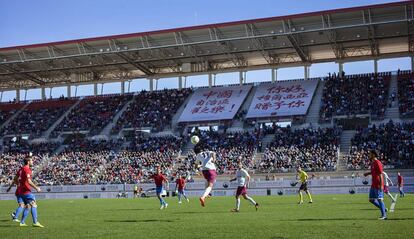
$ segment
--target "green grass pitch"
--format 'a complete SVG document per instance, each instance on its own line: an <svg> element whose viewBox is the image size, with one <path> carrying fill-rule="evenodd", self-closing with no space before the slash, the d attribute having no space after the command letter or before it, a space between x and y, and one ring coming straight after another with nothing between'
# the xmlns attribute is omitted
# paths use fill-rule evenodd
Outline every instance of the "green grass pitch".
<svg viewBox="0 0 414 239"><path fill-rule="evenodd" d="M241 212L232 214L229 210L234 207L235 201L233 197L215 197L207 200L205 209L200 206L197 198L191 198L190 203L184 202L181 206L177 202L177 198L166 198L170 206L165 210L159 210L158 200L154 198L140 199L95 199L73 200L39 200L39 220L46 228L20 228L17 223L11 221L9 214L14 210L17 204L13 201L0 201L0 239L6 239L51 238L55 239L78 238L208 238L212 239L229 238L268 238L272 239L283 238L414 238L414 196L408 195L404 198L398 198L395 213L388 213L389 221L378 221L379 211L367 201L367 195L314 195L314 204L297 205L298 196L276 196L254 197L262 205L258 212L246 200L242 199L241 204ZM390 200L386 197L386 206L390 206ZM26 224L31 225L30 215Z"/></svg>

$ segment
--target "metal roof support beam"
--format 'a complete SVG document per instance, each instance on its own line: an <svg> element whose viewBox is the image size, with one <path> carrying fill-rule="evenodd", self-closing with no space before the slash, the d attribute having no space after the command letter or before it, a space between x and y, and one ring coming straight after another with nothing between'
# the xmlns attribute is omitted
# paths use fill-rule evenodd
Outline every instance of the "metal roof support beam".
<svg viewBox="0 0 414 239"><path fill-rule="evenodd" d="M259 49L261 54L266 61L270 64L274 63L274 59L269 55L269 53L264 50L266 46L265 45L265 40L262 38L249 38L251 43L255 46L256 49ZM259 35L257 28L252 24L247 24L245 25L247 37Z"/></svg>
<svg viewBox="0 0 414 239"><path fill-rule="evenodd" d="M5 65L3 65L3 68L5 68L10 71L17 74L21 74L23 76L27 77L27 79L31 81L40 85L44 85L45 83L45 82L27 73L22 73L9 66Z"/></svg>
<svg viewBox="0 0 414 239"><path fill-rule="evenodd" d="M210 73L208 75L208 85L210 89L213 85L213 75L214 74Z"/></svg>
<svg viewBox="0 0 414 239"><path fill-rule="evenodd" d="M287 39L288 39L292 46L295 50L297 54L300 58L302 62L308 62L309 58L308 56L300 45L300 40L297 33L296 35L292 34L291 24L289 20L288 21L287 27L285 21L283 21L283 25L288 28L289 34L286 35Z"/></svg>
<svg viewBox="0 0 414 239"><path fill-rule="evenodd" d="M228 41L219 41L225 37L222 37L222 34L219 29L215 28L211 28L213 29L209 29L211 40L216 42L216 45L222 50L224 54L228 56L231 60L235 67L245 66L247 65L247 61L242 57L238 55L237 55L232 52L234 48L233 44Z"/></svg>
<svg viewBox="0 0 414 239"><path fill-rule="evenodd" d="M159 48L156 49L159 53L161 57L160 56L160 60L174 72L178 72L179 71L179 67L181 64L181 62L173 59L168 59L171 58L172 58L173 54L170 53L167 49L159 47ZM148 47L151 47L150 43L151 44L156 45L154 39L151 39L147 36L145 36L145 41ZM171 61L176 65L171 66L171 63L167 61L169 60Z"/></svg>
<svg viewBox="0 0 414 239"><path fill-rule="evenodd" d="M198 52L202 52L201 48L196 45L192 45L190 44L186 46L183 45L185 44L184 40L188 43L190 43L191 42L187 36L184 33L180 32L175 33L174 31L174 35L176 42L176 43L182 51L183 52L188 52L191 57L197 62L201 62L206 61L206 58L204 57L200 57L198 56Z"/></svg>
<svg viewBox="0 0 414 239"><path fill-rule="evenodd" d="M377 74L378 72L378 59L374 59L374 73Z"/></svg>
<svg viewBox="0 0 414 239"><path fill-rule="evenodd" d="M338 34L336 30L331 27L331 24L330 15L323 15L321 16L322 20L323 29L327 29L328 35L328 40L331 47L335 55L336 59L341 59L345 56L344 55L342 44L338 43L337 38L338 38Z"/></svg>
<svg viewBox="0 0 414 239"><path fill-rule="evenodd" d="M122 53L118 53L116 54L131 65L135 67L141 71L145 74L148 75L152 75L153 73L148 69L147 68L140 64L135 62L131 59Z"/></svg>
<svg viewBox="0 0 414 239"><path fill-rule="evenodd" d="M371 12L369 8L367 11L367 15L369 25L367 25L367 30L369 42L371 49L371 53L373 56L377 56L380 54L379 49L378 42L376 39L375 27L372 23ZM366 25L365 9L364 11L362 11L363 16L363 20Z"/></svg>

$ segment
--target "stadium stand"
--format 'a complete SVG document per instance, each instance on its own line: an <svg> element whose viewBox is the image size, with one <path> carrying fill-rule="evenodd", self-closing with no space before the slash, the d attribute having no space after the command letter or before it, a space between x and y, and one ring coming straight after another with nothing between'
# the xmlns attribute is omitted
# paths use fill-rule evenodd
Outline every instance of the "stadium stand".
<svg viewBox="0 0 414 239"><path fill-rule="evenodd" d="M171 124L171 120L174 114L193 90L189 88L180 90L176 89L151 92L144 91L137 95L117 122L116 126L112 130L113 134L117 133L124 128L133 128L150 127L153 132L158 132Z"/></svg>
<svg viewBox="0 0 414 239"><path fill-rule="evenodd" d="M409 71L398 71L398 93L399 105L400 115L404 118L413 118L414 116L414 76L413 72Z"/></svg>
<svg viewBox="0 0 414 239"><path fill-rule="evenodd" d="M35 101L30 103L23 111L18 114L16 118L7 125L2 131L2 135L15 135L28 134L32 137L38 137L52 125L63 113L67 111L69 107L75 103L75 99L56 99L44 101Z"/></svg>
<svg viewBox="0 0 414 239"><path fill-rule="evenodd" d="M387 104L389 82L391 77L389 72L377 74L344 75L340 76L334 74L327 78L325 83L321 105L320 116L322 122L328 121L335 116L348 116L360 114L371 114L372 119L382 119L384 116Z"/></svg>
<svg viewBox="0 0 414 239"><path fill-rule="evenodd" d="M347 156L347 165L348 169L356 170L363 169L368 169L370 165L368 155L369 150L374 149L380 153L380 159L386 168L412 168L414 165L414 123L395 123L391 121L385 124L375 125L375 124L368 128L360 128L352 140L352 146L350 150L349 156Z"/></svg>
<svg viewBox="0 0 414 239"><path fill-rule="evenodd" d="M62 122L58 125L54 131L53 135L56 136L61 132L68 131L88 131L90 135L95 135L100 133L102 129L106 126L115 115L128 101L132 99L133 95L131 94L126 94L124 95L108 95L85 97L80 104L76 106Z"/></svg>
<svg viewBox="0 0 414 239"><path fill-rule="evenodd" d="M297 166L300 166L307 171L332 171L336 169L338 159L339 137L341 132L341 128L305 129L293 130L289 127L285 128L278 127L271 129L275 131L275 135L273 141L268 145L264 152L262 160L258 164L257 168L263 172L289 172L294 171Z"/></svg>
<svg viewBox="0 0 414 239"><path fill-rule="evenodd" d="M7 120L24 106L24 103L20 103L10 102L8 103L4 103L0 104L0 125L4 124Z"/></svg>
<svg viewBox="0 0 414 239"><path fill-rule="evenodd" d="M39 165L36 175L36 181L43 185L65 185L128 183L147 182L156 165L160 165L168 177L173 177L177 174L194 174L196 170L194 166L195 156L191 149L188 154L180 155L194 133L184 134L182 138L174 136L152 137L152 133L158 132L169 126L174 115L194 89L151 91L134 95L104 95L84 98L54 130L54 137L65 131L75 131L63 143L55 142L30 143L17 137L3 137L1 171L6 175L16 170L27 153L33 152ZM281 172L291 172L299 165L306 170L316 172L337 170L339 155L341 128L337 127L314 129L308 126L303 129L283 128L274 124L266 126L255 119L245 124L251 132L226 132L226 127L219 127L219 130L195 131L200 138L201 142L217 153L218 174L226 174L235 170L238 161L242 161L246 167L258 173ZM388 99L397 96L391 94L388 98L390 73L339 76L333 75L327 78L322 99L321 120L325 121L335 116L348 116L356 114L371 114L373 119L383 119ZM378 150L387 167L404 168L414 166L414 125L410 123L390 123L364 129L360 127L352 140L351 155L345 158L348 170L368 169L367 150L373 148ZM31 102L12 122L4 128L4 132L12 132L16 134L29 133L31 137L40 136L79 99L74 98ZM410 117L412 100L412 72L398 72L398 95L402 117ZM0 103L1 119L4 123L24 106L24 103ZM93 139L89 137L100 133L104 127L108 125L117 113L120 117L112 130L112 136L107 139ZM114 135L123 129L140 128L147 127L152 129L150 135L138 134L131 130L123 136ZM243 119L247 112L242 109L236 115L235 120ZM273 137L269 144L263 146L263 137ZM10 182L10 175L1 177L2 183ZM58 148L62 148L57 155L53 154ZM185 125L181 125L178 130L186 129ZM260 160L256 160L257 153L261 154ZM128 108L125 104L130 101ZM122 108L126 109L121 115Z"/></svg>

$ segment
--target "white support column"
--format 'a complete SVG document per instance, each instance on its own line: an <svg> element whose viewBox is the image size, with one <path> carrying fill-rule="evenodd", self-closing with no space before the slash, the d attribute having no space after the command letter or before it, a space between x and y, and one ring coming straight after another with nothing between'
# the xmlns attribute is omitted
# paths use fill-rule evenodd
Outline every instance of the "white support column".
<svg viewBox="0 0 414 239"><path fill-rule="evenodd" d="M154 88L154 80L155 79L151 78L149 80L149 86L150 92L153 92Z"/></svg>
<svg viewBox="0 0 414 239"><path fill-rule="evenodd" d="M98 84L96 83L94 83L94 96L97 96L98 92Z"/></svg>
<svg viewBox="0 0 414 239"><path fill-rule="evenodd" d="M125 81L124 81L119 82L121 83L121 94L125 94Z"/></svg>
<svg viewBox="0 0 414 239"><path fill-rule="evenodd" d="M341 76L342 76L343 72L343 62L338 62L338 75Z"/></svg>
<svg viewBox="0 0 414 239"><path fill-rule="evenodd" d="M213 73L213 85L216 86L216 74L217 76L216 72L214 75Z"/></svg>
<svg viewBox="0 0 414 239"><path fill-rule="evenodd" d="M378 72L378 60L376 59L374 59L374 73L377 74Z"/></svg>
<svg viewBox="0 0 414 239"><path fill-rule="evenodd" d="M16 101L19 102L20 102L20 89L16 89Z"/></svg>
<svg viewBox="0 0 414 239"><path fill-rule="evenodd" d="M75 88L75 97L77 97L77 93L78 85L76 85Z"/></svg>
<svg viewBox="0 0 414 239"><path fill-rule="evenodd" d="M239 84L242 85L243 85L244 78L243 71L240 71L239 74Z"/></svg>
<svg viewBox="0 0 414 239"><path fill-rule="evenodd" d="M414 56L411 56L411 71L414 71Z"/></svg>
<svg viewBox="0 0 414 239"><path fill-rule="evenodd" d="M182 76L179 76L178 79L178 88L181 90L183 87L183 83Z"/></svg>
<svg viewBox="0 0 414 239"><path fill-rule="evenodd" d="M103 82L101 85L101 90L100 94L102 95L103 94L104 84Z"/></svg>
<svg viewBox="0 0 414 239"><path fill-rule="evenodd" d="M129 80L128 83L128 93L130 93L130 89L131 83L133 81Z"/></svg>
<svg viewBox="0 0 414 239"><path fill-rule="evenodd" d="M208 76L208 85L210 89L212 86L212 81L213 81L212 77L213 77L212 73L209 73Z"/></svg>
<svg viewBox="0 0 414 239"><path fill-rule="evenodd" d="M71 98L71 87L69 84L67 87L67 97L70 98Z"/></svg>
<svg viewBox="0 0 414 239"><path fill-rule="evenodd" d="M187 88L187 76L185 76L184 79L184 88Z"/></svg>
<svg viewBox="0 0 414 239"><path fill-rule="evenodd" d="M53 87L51 87L50 90L49 94L49 98L52 99L52 93Z"/></svg>
<svg viewBox="0 0 414 239"><path fill-rule="evenodd" d="M155 90L157 91L158 90L158 86L159 78L156 78L155 81Z"/></svg>
<svg viewBox="0 0 414 239"><path fill-rule="evenodd" d="M44 100L46 99L46 94L45 89L43 86L41 89L41 99Z"/></svg>
<svg viewBox="0 0 414 239"><path fill-rule="evenodd" d="M277 68L272 68L271 71L271 79L272 83L275 83L277 80Z"/></svg>
<svg viewBox="0 0 414 239"><path fill-rule="evenodd" d="M309 76L309 67L310 66L306 65L304 67L304 80L308 80Z"/></svg>

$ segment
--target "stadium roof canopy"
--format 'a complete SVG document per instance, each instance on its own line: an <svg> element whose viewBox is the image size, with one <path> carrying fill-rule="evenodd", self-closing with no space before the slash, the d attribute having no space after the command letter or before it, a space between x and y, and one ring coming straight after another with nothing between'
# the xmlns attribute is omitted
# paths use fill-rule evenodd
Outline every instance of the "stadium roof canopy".
<svg viewBox="0 0 414 239"><path fill-rule="evenodd" d="M159 78L219 72L237 71L305 65L324 62L342 62L393 57L412 56L414 49L414 1L399 2L284 16L179 28L128 34L19 46L0 48L0 90L38 88L101 82L122 81L139 78Z"/></svg>

